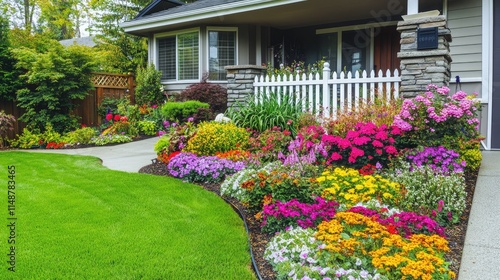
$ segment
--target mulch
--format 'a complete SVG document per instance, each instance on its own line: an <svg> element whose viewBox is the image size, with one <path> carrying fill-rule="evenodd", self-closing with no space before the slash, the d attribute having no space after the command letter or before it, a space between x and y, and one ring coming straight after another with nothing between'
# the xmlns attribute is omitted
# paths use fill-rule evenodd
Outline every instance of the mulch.
<svg viewBox="0 0 500 280"><path fill-rule="evenodd" d="M466 199L466 208L458 224L451 226L446 229L446 235L449 242L450 252L445 256L447 261L451 262L450 269L458 276L469 216L475 188L477 176L477 172L465 173L467 198ZM272 268L263 257L266 245L272 236L261 232L260 228L260 224L248 210L235 199L225 198L227 202L237 208L242 215L248 227L250 242L252 249L254 260L261 278L265 280L275 280L276 276ZM139 173L143 173L164 176L169 176L165 163L157 162L150 165L145 166L139 170ZM219 184L200 184L204 188L215 193L220 196L220 191Z"/></svg>

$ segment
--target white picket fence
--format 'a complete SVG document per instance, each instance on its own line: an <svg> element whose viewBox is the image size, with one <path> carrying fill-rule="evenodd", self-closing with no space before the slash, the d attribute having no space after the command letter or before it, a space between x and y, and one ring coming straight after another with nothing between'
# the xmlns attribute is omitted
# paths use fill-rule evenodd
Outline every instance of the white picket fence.
<svg viewBox="0 0 500 280"><path fill-rule="evenodd" d="M346 73L342 72L338 76L336 72L331 73L329 63L325 63L322 77L319 73L307 75L303 74L285 76L275 75L271 76L265 75L255 77L254 86L255 101L259 102L262 98L264 94L274 93L278 95L278 101L285 94L292 94L296 102L299 102L304 111L308 111L327 118L331 118L335 119L339 113L355 110L359 110L360 104L372 102L376 99L387 100L395 99L399 98L399 86L401 79L397 68L391 76L391 71L387 70L385 77L381 69L376 76L373 69L368 77L366 70L361 73L355 71L354 78L351 72Z"/></svg>

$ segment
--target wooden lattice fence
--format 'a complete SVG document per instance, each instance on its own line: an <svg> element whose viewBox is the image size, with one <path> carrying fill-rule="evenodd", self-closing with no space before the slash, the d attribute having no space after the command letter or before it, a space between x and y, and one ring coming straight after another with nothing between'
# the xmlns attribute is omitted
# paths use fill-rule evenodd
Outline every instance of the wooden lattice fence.
<svg viewBox="0 0 500 280"><path fill-rule="evenodd" d="M106 97L115 98L128 97L132 103L135 103L135 82L133 73L127 75L104 73L93 73L91 80L95 88L89 92L89 94L85 99L81 100L75 101L76 107L73 113L81 118L82 124L89 126L94 126L99 125L101 121L98 115L98 108L102 101ZM18 107L15 102L0 102L0 111L3 110L8 114L14 115L17 119L23 114L24 110ZM15 125L14 130L8 133L8 138L13 139L16 134L20 134L25 126L23 122L17 121Z"/></svg>

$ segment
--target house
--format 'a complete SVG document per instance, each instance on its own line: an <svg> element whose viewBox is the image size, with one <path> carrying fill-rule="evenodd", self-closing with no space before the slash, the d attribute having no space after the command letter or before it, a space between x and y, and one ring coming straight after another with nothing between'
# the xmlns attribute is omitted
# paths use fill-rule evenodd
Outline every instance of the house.
<svg viewBox="0 0 500 280"><path fill-rule="evenodd" d="M396 69L401 65L397 54L400 50L400 35L396 28L403 15L409 15L427 11L436 10L446 17L453 39L450 45L452 59L450 88L454 90L460 88L468 93L477 92L483 105L481 131L486 138L482 145L487 149L500 149L500 74L500 58L500 45L500 19L500 5L492 0L356 0L346 1L324 0L199 0L188 5L174 0L155 0L138 14L136 18L121 25L127 33L149 38L149 58L163 73L162 80L168 91L180 91L188 85L200 81L204 73L208 73L210 82L226 83L224 67L230 65L256 65L271 64L277 67L281 64L289 64L295 61L303 61L309 64L325 58L333 71L349 70ZM460 77L460 83L456 83L456 76Z"/></svg>

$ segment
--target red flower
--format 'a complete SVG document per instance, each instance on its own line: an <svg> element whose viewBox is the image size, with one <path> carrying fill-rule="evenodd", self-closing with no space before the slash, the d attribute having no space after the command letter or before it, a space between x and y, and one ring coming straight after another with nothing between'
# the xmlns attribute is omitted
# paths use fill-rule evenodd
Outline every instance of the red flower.
<svg viewBox="0 0 500 280"><path fill-rule="evenodd" d="M120 115L115 115L113 119L115 121L119 121L120 119Z"/></svg>
<svg viewBox="0 0 500 280"><path fill-rule="evenodd" d="M113 119L113 115L110 113L106 115L106 119L107 121L111 121Z"/></svg>

